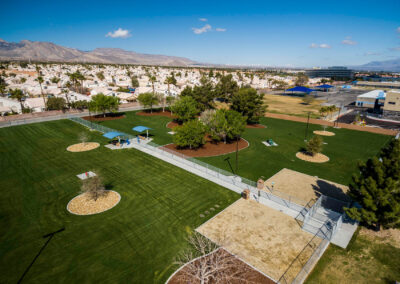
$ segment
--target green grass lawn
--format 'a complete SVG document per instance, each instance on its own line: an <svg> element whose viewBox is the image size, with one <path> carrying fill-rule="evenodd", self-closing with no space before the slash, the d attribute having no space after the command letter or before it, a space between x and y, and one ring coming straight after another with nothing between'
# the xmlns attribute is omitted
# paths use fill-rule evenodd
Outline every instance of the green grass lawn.
<svg viewBox="0 0 400 284"><path fill-rule="evenodd" d="M176 268L173 264L174 257L185 247L185 239L191 231L237 199L239 195L155 158L133 149L112 151L102 146L89 152L71 153L66 151L67 146L77 143L78 134L83 131L90 133L90 141L107 142L99 133L87 131L84 127L67 120L62 120L0 129L0 186L1 190L0 205L0 283L16 283L45 243L44 235L65 227L65 231L56 235L42 252L25 277L24 283L163 283ZM75 175L90 170L102 174L107 185L121 194L121 202L111 210L92 216L76 216L67 212L66 205L80 190L80 181ZM213 213L204 218L198 216L207 210ZM208 209L216 204L221 205L213 212ZM157 124L147 125L156 128Z"/></svg>
<svg viewBox="0 0 400 284"><path fill-rule="evenodd" d="M153 142L157 144L163 145L167 144L172 143L172 135L167 133L172 130L166 127L167 123L171 121L171 119L167 117L161 116L144 116L136 115L137 111L132 112L125 112L125 118L116 120L112 120L100 122L95 122L104 126L122 131L128 134L134 135L139 134L131 129L134 127L139 125L146 126L152 128L149 132L149 136L154 138Z"/></svg>
<svg viewBox="0 0 400 284"><path fill-rule="evenodd" d="M382 147L389 141L390 136L345 129L326 129L337 133L331 137L322 137L327 144L323 148L323 153L330 158L329 162L321 164L306 162L296 158L295 154L306 145L304 141L306 124L298 122L268 118L262 118L260 122L268 127L264 129L246 129L243 137L250 143L249 147L239 152L239 175L255 181L261 176L269 178L283 168L287 168L346 185L351 181L351 175L357 171L357 161L363 161L377 154ZM157 116L146 117L136 115L135 112L126 112L126 119L102 122L103 125L129 133L133 133L131 128L136 125L144 125L154 128L151 132L154 136L154 142L161 145L171 143L173 138L168 133L169 129L164 126L171 120L167 117ZM231 165L235 168L235 153L225 155L198 159L230 172L229 164L224 160L230 156ZM276 147L267 147L260 142L270 138L280 145ZM322 130L322 126L309 124L309 138L314 130Z"/></svg>
<svg viewBox="0 0 400 284"><path fill-rule="evenodd" d="M333 245L329 247L308 278L306 284L321 283L394 283L400 279L400 247L396 247L389 243L385 243L386 240L356 234L350 243L346 250Z"/></svg>

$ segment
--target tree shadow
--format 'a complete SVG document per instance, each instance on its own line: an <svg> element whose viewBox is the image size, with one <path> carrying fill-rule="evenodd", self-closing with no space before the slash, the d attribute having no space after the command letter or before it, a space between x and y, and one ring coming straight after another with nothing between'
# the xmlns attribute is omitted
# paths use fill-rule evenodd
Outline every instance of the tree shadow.
<svg viewBox="0 0 400 284"><path fill-rule="evenodd" d="M331 197L339 200L348 202L351 201L350 197L339 187L333 184L332 184L320 179L317 180L317 185L312 185L313 189L316 193L317 196L323 195Z"/></svg>

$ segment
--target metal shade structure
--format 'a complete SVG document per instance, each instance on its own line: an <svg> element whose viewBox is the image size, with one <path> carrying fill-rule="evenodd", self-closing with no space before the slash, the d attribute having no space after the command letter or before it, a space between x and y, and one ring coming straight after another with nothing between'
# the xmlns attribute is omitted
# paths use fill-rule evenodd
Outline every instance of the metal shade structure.
<svg viewBox="0 0 400 284"><path fill-rule="evenodd" d="M335 87L333 86L328 84L324 84L316 87L314 88L325 89L329 89Z"/></svg>
<svg viewBox="0 0 400 284"><path fill-rule="evenodd" d="M141 133L145 131L146 131L146 135L148 139L148 131L152 129L151 128L144 126L136 126L131 129L137 132L140 133Z"/></svg>
<svg viewBox="0 0 400 284"><path fill-rule="evenodd" d="M291 91L292 93L295 92L300 92L309 94L310 93L315 91L315 90L302 86L296 86L296 87L289 89L285 90L285 92L287 91Z"/></svg>
<svg viewBox="0 0 400 284"><path fill-rule="evenodd" d="M120 132L108 132L102 135L105 137L111 139L122 136L124 136L124 134Z"/></svg>

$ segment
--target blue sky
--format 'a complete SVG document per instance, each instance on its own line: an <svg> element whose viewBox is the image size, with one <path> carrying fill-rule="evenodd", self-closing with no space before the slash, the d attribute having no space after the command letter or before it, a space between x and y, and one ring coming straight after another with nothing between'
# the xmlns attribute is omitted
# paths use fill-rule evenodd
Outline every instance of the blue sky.
<svg viewBox="0 0 400 284"><path fill-rule="evenodd" d="M400 58L400 1L372 1L368 0L360 1L224 1L87 1L15 1L1 0L0 19L0 39L16 42L25 39L36 41L48 41L65 46L85 50L91 50L97 47L117 47L136 52L182 56L201 62L228 64L248 64L278 66L310 66L355 65L377 60L385 60Z"/></svg>

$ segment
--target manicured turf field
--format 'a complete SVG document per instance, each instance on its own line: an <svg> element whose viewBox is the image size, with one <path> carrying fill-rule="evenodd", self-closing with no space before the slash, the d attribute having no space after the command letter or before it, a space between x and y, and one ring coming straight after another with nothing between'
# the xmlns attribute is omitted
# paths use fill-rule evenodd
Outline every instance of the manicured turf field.
<svg viewBox="0 0 400 284"><path fill-rule="evenodd" d="M135 150L112 151L102 146L92 151L79 153L66 152L66 147L77 142L77 136L86 128L67 120L0 129L0 268L0 283L16 283L47 240L41 236L65 227L65 231L55 235L39 256L25 277L24 283L163 283L174 270L173 259L185 245L185 239L188 233L237 199L239 195L157 159ZM75 175L88 170L101 173L108 187L120 193L123 200L114 208L101 214L90 216L74 216L67 212L66 205L80 190L80 182ZM92 132L90 141L107 142L100 135ZM198 217L207 210L212 213L203 218ZM209 211L210 207L215 207L217 211Z"/></svg>
<svg viewBox="0 0 400 284"><path fill-rule="evenodd" d="M351 181L351 175L357 171L357 161L363 161L377 154L382 147L390 140L389 136L344 129L326 129L337 134L332 137L322 137L327 144L323 148L323 153L330 158L329 162L322 164L316 164L300 160L294 155L306 144L304 143L306 124L304 123L268 118L262 118L261 123L268 127L264 129L246 129L243 137L250 142L250 147L239 152L239 175L255 181L261 176L269 178L283 168L287 168L346 185ZM165 127L170 118L158 116L147 117L135 115L135 112L127 112L125 119L104 122L100 124L133 134L132 127L136 125L144 125L154 128L151 132L154 136L154 142L162 145L172 143L172 136L166 133L171 130ZM220 168L231 171L229 165L225 160L228 156L232 165L235 170L235 153L225 155L199 159ZM271 138L280 145L276 147L267 147L260 142L267 139ZM309 124L309 138L313 136L312 130L323 130L321 126Z"/></svg>

